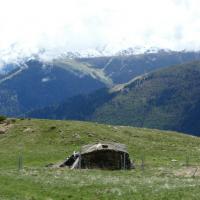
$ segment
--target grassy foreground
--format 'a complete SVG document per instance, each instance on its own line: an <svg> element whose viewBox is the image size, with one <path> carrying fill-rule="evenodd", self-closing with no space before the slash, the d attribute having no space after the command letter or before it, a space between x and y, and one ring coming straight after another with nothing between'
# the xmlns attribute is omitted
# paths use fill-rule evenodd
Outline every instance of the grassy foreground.
<svg viewBox="0 0 200 200"><path fill-rule="evenodd" d="M8 130L4 134L0 134L0 200L25 200L84 199L96 200L101 199L134 199L138 200L149 199L199 199L200 193L200 168L198 171L198 166L200 166L200 139L196 137L181 134L173 132L165 132L157 130L135 128L129 127L103 125L94 123L66 121L32 120L18 120L10 125ZM135 161L137 169L129 171L112 171L90 170L74 170L46 168L45 165L62 161L68 155L74 151L78 151L82 145L100 141L112 141L124 143L128 146L131 159ZM19 155L23 155L23 170L18 171L18 163ZM143 166L140 165L143 160Z"/></svg>

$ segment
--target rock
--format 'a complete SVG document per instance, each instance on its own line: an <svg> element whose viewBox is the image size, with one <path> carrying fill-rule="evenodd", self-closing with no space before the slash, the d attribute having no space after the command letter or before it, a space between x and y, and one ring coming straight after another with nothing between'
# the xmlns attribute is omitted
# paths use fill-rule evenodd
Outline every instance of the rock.
<svg viewBox="0 0 200 200"><path fill-rule="evenodd" d="M88 134L89 137L93 137L95 135L91 133Z"/></svg>
<svg viewBox="0 0 200 200"><path fill-rule="evenodd" d="M5 134L6 132L6 128L1 127L0 130L0 134Z"/></svg>
<svg viewBox="0 0 200 200"><path fill-rule="evenodd" d="M75 139L80 139L81 138L79 134L78 133L74 133L76 134L73 134L73 137L77 138Z"/></svg>
<svg viewBox="0 0 200 200"><path fill-rule="evenodd" d="M23 130L24 133L31 132L35 131L34 130L30 128L25 128L27 129Z"/></svg>
<svg viewBox="0 0 200 200"><path fill-rule="evenodd" d="M52 163L48 163L50 164L45 165L45 167L53 167L55 165Z"/></svg>

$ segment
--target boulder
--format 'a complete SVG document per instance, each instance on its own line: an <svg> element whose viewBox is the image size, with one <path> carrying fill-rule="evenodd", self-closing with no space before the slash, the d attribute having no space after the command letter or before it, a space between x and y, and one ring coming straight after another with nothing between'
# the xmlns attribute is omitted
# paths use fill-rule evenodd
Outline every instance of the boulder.
<svg viewBox="0 0 200 200"><path fill-rule="evenodd" d="M6 132L6 128L2 127L0 127L0 134L5 134Z"/></svg>

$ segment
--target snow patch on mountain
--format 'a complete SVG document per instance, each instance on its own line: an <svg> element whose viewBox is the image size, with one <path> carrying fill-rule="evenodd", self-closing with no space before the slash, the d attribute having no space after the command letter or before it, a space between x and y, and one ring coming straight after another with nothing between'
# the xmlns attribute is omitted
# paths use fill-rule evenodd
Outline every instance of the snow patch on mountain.
<svg viewBox="0 0 200 200"><path fill-rule="evenodd" d="M161 52L161 51L165 52L169 52L172 51L168 49L164 49L156 47L142 47L144 46L129 47L125 49L121 49L119 50L116 48L109 46L104 46L106 47L92 49L88 49L75 52L66 52L61 56L65 56L69 58L82 58L99 57L103 57L122 56L127 56L145 54L149 54Z"/></svg>
<svg viewBox="0 0 200 200"><path fill-rule="evenodd" d="M24 65L22 66L15 71L12 71L14 72L6 76L1 79L0 80L0 84L10 79L11 79L19 74L23 71L29 67L26 65Z"/></svg>
<svg viewBox="0 0 200 200"><path fill-rule="evenodd" d="M13 44L10 48L5 51L0 51L0 74L6 74L13 70L14 69L22 65L23 65L30 60L37 60L44 63L48 63L51 62L56 59L56 60L63 59L70 59L72 60L78 58L83 58L104 57L127 56L145 54L149 54L161 52L169 52L172 50L159 48L158 47L140 46L136 46L130 47L126 45L120 44L112 45L108 44L108 45L99 46L93 49L84 49L76 51L52 50L40 49L36 49L32 51L28 49L28 52L24 52L22 47L21 46L17 44Z"/></svg>
<svg viewBox="0 0 200 200"><path fill-rule="evenodd" d="M43 78L42 78L41 82L45 83L46 82L50 81L50 77L45 77Z"/></svg>

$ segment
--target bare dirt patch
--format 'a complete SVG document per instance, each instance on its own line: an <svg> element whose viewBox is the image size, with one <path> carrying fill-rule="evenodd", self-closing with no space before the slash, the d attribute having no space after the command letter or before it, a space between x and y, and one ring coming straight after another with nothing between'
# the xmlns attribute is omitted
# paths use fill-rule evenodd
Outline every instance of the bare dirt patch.
<svg viewBox="0 0 200 200"><path fill-rule="evenodd" d="M184 167L180 169L179 169L174 173L176 176L187 177L197 177L195 176L199 177L200 175L200 166L191 166L187 167Z"/></svg>
<svg viewBox="0 0 200 200"><path fill-rule="evenodd" d="M14 121L7 119L9 120L6 120L0 123L0 134L6 134L9 129L13 126L13 123Z"/></svg>
<svg viewBox="0 0 200 200"><path fill-rule="evenodd" d="M30 133L34 132L34 129L30 128L27 128L22 131L25 133Z"/></svg>

